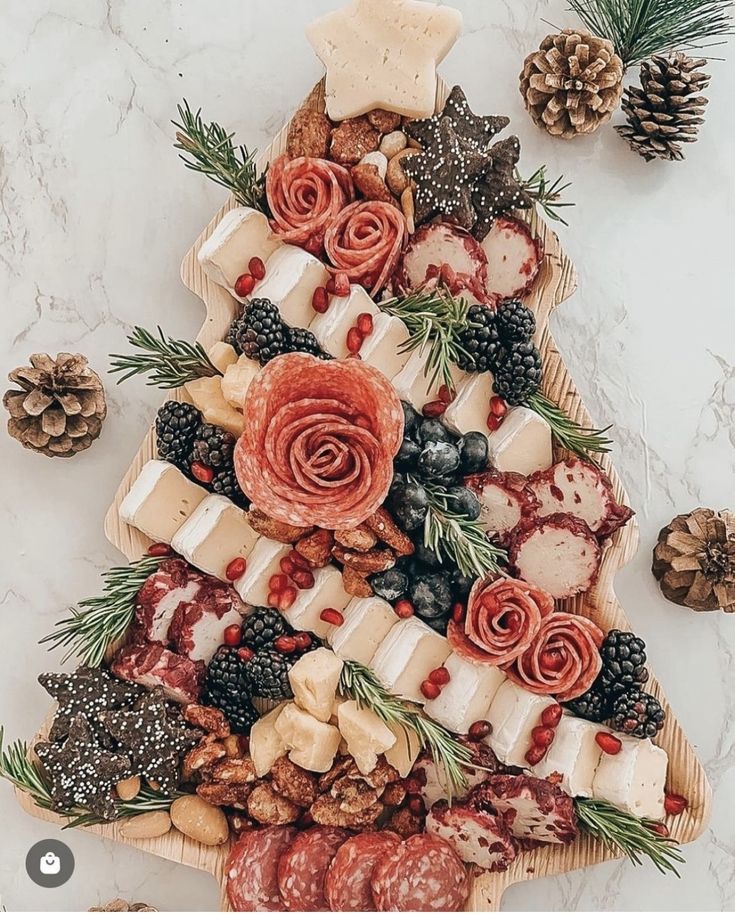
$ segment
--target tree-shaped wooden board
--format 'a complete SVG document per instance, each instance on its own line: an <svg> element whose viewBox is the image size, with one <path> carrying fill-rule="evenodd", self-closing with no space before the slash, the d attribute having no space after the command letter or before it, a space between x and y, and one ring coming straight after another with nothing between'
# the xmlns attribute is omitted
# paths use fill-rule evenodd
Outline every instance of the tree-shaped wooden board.
<svg viewBox="0 0 735 915"><path fill-rule="evenodd" d="M592 422L556 348L547 324L552 310L576 290L576 274L555 233L536 215L530 217L532 231L543 240L545 255L540 275L525 303L534 310L537 320L537 340L544 362L543 392L576 420L587 426ZM614 853L586 835L567 846L546 846L519 856L508 871L476 878L468 905L472 911L498 910L505 887L516 883L586 867L615 857ZM647 686L658 697L667 712L666 724L657 741L667 752L670 762L668 789L689 798L689 808L675 820L673 834L681 844L691 842L703 832L710 814L711 792L703 770L659 688L654 677ZM614 592L614 575L634 554L638 541L638 530L634 520L616 532L605 546L599 578L591 591L562 603L565 610L585 612L604 630L630 627ZM186 286L204 301L207 316L197 339L207 348L223 338L238 303L221 287L210 281L197 262L197 252L223 216L236 203L231 198L215 216L186 255L182 264L182 277ZM222 885L222 910L229 909L224 887L223 869L228 847L205 848L174 830L160 839L134 840L123 837L118 824L101 827L90 827L105 837L132 844L158 856L210 872ZM154 429L149 431L120 486L104 523L107 537L130 561L139 558L150 544L146 537L120 519L119 506L144 464L155 456ZM288 124L260 158L260 169L285 151ZM626 502L626 493L607 455L601 462L610 478L619 501ZM324 82L316 86L303 104L324 111ZM54 815L33 806L28 797L21 795L21 804L32 814L51 821L62 822ZM437 110L442 107L449 89L441 80L437 86Z"/></svg>

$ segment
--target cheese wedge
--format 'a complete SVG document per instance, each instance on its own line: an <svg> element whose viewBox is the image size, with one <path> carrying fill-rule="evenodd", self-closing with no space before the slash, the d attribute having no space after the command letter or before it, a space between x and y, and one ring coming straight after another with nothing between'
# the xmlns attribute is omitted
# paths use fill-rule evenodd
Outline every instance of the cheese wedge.
<svg viewBox="0 0 735 915"><path fill-rule="evenodd" d="M174 550L182 556L195 567L226 582L225 572L230 562L236 558L248 558L259 536L248 523L247 513L238 507L228 498L218 495L208 495L175 534L171 544Z"/></svg>
<svg viewBox="0 0 735 915"><path fill-rule="evenodd" d="M367 313L376 318L380 313L378 307L362 286L350 285L350 294L344 297L330 296L328 310L322 314L317 314L310 323L309 328L325 351L337 358L345 358L350 354L347 345L347 336L350 329L355 325L360 314Z"/></svg>
<svg viewBox="0 0 735 915"><path fill-rule="evenodd" d="M255 361L242 354L234 363L227 366L221 381L221 388L222 394L227 403L238 410L242 410L246 394L250 384L260 371L260 365Z"/></svg>
<svg viewBox="0 0 735 915"><path fill-rule="evenodd" d="M277 249L266 262L266 276L256 284L252 293L252 298L267 298L277 305L284 321L291 326L307 328L314 315L312 300L315 289L320 286L325 286L329 279L329 274L325 266L316 258L301 248L286 244Z"/></svg>
<svg viewBox="0 0 735 915"><path fill-rule="evenodd" d="M402 348L408 339L407 328L400 318L380 313L374 320L373 332L366 337L360 350L360 356L363 361L375 366L387 376L390 380L400 373L410 358L411 352Z"/></svg>
<svg viewBox="0 0 735 915"><path fill-rule="evenodd" d="M274 251L283 244L272 232L266 216L261 212L248 207L235 207L227 212L220 221L210 237L202 244L197 255L198 262L210 278L217 284L226 288L234 295L234 286L239 276L248 272L250 259L256 256L266 261Z"/></svg>
<svg viewBox="0 0 735 915"><path fill-rule="evenodd" d="M422 683L433 669L441 666L451 652L446 639L437 633L416 617L411 617L395 624L378 648L371 662L372 669L385 688L394 694L422 704L426 701L420 689Z"/></svg>
<svg viewBox="0 0 735 915"><path fill-rule="evenodd" d="M549 468L553 462L551 429L547 422L534 411L521 406L510 408L499 428L488 435L490 464L496 469L503 472L515 472L525 475Z"/></svg>
<svg viewBox="0 0 735 915"><path fill-rule="evenodd" d="M466 734L472 724L479 720L485 720L492 701L501 685L506 678L502 670L487 664L474 664L453 653L444 661L444 666L452 677L436 698L425 703L425 711L431 718L458 734Z"/></svg>
<svg viewBox="0 0 735 915"><path fill-rule="evenodd" d="M554 741L541 761L533 769L534 774L541 778L560 776L559 784L563 790L575 797L592 797L593 781L603 752L594 739L599 732L610 732L603 725L565 714L561 719L556 729Z"/></svg>
<svg viewBox="0 0 735 915"><path fill-rule="evenodd" d="M257 776L262 777L268 773L277 759L285 755L288 749L286 744L276 727L277 720L287 703L281 703L254 723L251 729L249 737L249 752L253 762Z"/></svg>
<svg viewBox="0 0 735 915"><path fill-rule="evenodd" d="M396 743L396 736L371 709L358 706L357 702L352 700L341 703L338 709L338 727L346 742L348 753L352 755L359 770L364 775L369 774L376 767L379 755L390 749Z"/></svg>
<svg viewBox="0 0 735 915"><path fill-rule="evenodd" d="M646 817L656 820L662 819L664 815L664 803L668 758L666 752L648 739L641 740L615 733L622 743L622 748L616 756L602 753L592 785L592 798L607 801L619 808L638 817Z"/></svg>
<svg viewBox="0 0 735 915"><path fill-rule="evenodd" d="M290 544L283 544L272 540L266 537L260 537L255 544L247 559L247 567L245 573L233 585L245 603L255 606L266 606L269 592L269 581L272 576L281 572L280 561L288 555L292 548Z"/></svg>
<svg viewBox="0 0 735 915"><path fill-rule="evenodd" d="M438 398L438 392L442 382L439 378L431 385L431 372L426 373L426 365L427 353L420 350L414 350L403 368L392 380L399 397L411 403L416 409L421 410L425 404ZM468 375L460 369L456 365L452 365L450 372L456 389Z"/></svg>
<svg viewBox="0 0 735 915"><path fill-rule="evenodd" d="M175 534L208 494L205 490L186 478L178 468L166 461L152 460L145 464L136 480L120 505L119 515L125 522L138 529L152 540L170 544Z"/></svg>
<svg viewBox="0 0 735 915"><path fill-rule="evenodd" d="M242 413L234 407L225 399L222 388L223 377L219 376L198 378L185 384L185 389L195 406L201 411L206 422L225 429L237 437L241 435L244 429L244 421Z"/></svg>
<svg viewBox="0 0 735 915"><path fill-rule="evenodd" d="M459 436L471 431L481 432L487 435L488 430L487 423L490 400L494 395L493 386L493 375L489 372L473 374L462 383L456 393L455 398L449 406L441 419Z"/></svg>
<svg viewBox="0 0 735 915"><path fill-rule="evenodd" d="M541 715L544 709L556 704L555 700L548 696L537 695L521 688L507 679L499 688L490 706L487 717L492 725L492 733L485 739L502 763L528 768L525 756L531 746L531 731L541 723Z"/></svg>
<svg viewBox="0 0 735 915"><path fill-rule="evenodd" d="M343 662L331 651L325 648L319 648L302 656L289 670L288 675L295 702L303 709L321 721L328 722L332 716L343 666Z"/></svg>
<svg viewBox="0 0 735 915"><path fill-rule="evenodd" d="M294 703L289 703L283 709L275 722L275 728L288 750L289 759L297 765L314 772L326 772L331 768L341 740L340 732L337 727L320 721L301 709Z"/></svg>
<svg viewBox="0 0 735 915"><path fill-rule="evenodd" d="M328 641L336 655L344 660L352 660L369 666L375 652L392 627L399 621L390 603L376 597L369 598L354 598L343 610L344 623L331 629L327 636Z"/></svg>
<svg viewBox="0 0 735 915"><path fill-rule="evenodd" d="M408 776L421 752L422 746L419 738L413 730L408 730L396 725L388 725L396 739L395 743L383 752L387 762L398 771L399 775L403 778Z"/></svg>
<svg viewBox="0 0 735 915"><path fill-rule="evenodd" d="M313 570L315 583L312 588L299 591L297 598L290 608L281 612L295 629L311 632L326 640L333 627L319 618L323 609L332 608L342 611L352 598L343 588L341 572L334 566L329 565L323 568Z"/></svg>
<svg viewBox="0 0 735 915"><path fill-rule="evenodd" d="M229 366L235 364L238 360L238 355L233 346L223 341L217 341L211 346L207 352L208 357L218 370L224 374Z"/></svg>

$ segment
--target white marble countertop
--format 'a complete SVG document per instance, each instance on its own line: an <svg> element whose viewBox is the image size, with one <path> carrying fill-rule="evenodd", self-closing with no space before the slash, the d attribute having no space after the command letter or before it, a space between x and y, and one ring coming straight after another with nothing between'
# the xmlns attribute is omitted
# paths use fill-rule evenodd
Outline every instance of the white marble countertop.
<svg viewBox="0 0 735 915"><path fill-rule="evenodd" d="M516 79L524 57L549 30L542 18L561 26L575 23L563 0L453 0L465 15L465 37L442 67L448 81L462 83L476 111L507 113L523 144L522 166L530 173L542 162L573 181L570 227L559 232L579 271L579 291L554 317L556 339L596 422L615 425L616 463L642 526L640 553L618 577L618 593L636 631L647 639L651 662L712 781L716 800L710 830L687 850L681 881L624 862L512 887L503 898L504 909L728 910L735 906L735 618L690 613L665 602L650 574L650 552L659 528L675 514L702 505L732 508L735 464L735 319L732 312L730 219L734 203L733 66L713 61L706 126L683 164L644 164L609 127L568 145L536 130L523 110ZM183 168L171 146L171 120L182 97L231 128L250 145L264 147L321 73L303 34L304 23L338 4L335 0L35 0L5 2L0 29L0 295L3 311L2 374L22 363L32 351L81 350L102 373L133 323L160 324L174 336L194 336L202 320L202 304L179 283L180 258L223 199L219 189ZM35 456L0 434L0 557L0 717L9 738L30 737L49 704L35 677L60 663L36 644L70 603L97 591L100 572L119 558L101 533L104 512L159 403L161 394L134 380L119 388L108 382L109 414L100 441L69 463ZM75 910L120 895L168 909L215 910L218 892L210 877L89 835L65 833L78 861L75 877L59 891L39 889L28 880L22 863L31 844L58 831L20 813L6 784L0 785L0 893L5 907L17 910Z"/></svg>

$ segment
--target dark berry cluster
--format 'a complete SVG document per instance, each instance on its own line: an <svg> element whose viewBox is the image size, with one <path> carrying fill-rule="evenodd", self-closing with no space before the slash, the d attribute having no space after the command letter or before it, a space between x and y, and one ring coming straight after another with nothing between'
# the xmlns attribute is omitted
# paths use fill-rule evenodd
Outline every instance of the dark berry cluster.
<svg viewBox="0 0 735 915"><path fill-rule="evenodd" d="M322 349L312 332L302 328L293 328L284 322L276 304L265 298L255 298L246 304L240 315L233 320L224 341L230 343L238 353L246 355L264 365L274 358L287 353L302 352L324 359L330 358Z"/></svg>

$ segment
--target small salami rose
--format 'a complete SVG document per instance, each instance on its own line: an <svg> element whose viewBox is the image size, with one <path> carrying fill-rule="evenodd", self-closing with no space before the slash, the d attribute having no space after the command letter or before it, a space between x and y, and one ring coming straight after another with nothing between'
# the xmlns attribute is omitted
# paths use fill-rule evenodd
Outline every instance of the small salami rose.
<svg viewBox="0 0 735 915"><path fill-rule="evenodd" d="M602 664L599 650L604 638L603 632L588 618L567 612L557 611L544 619L539 630L528 649L506 669L508 677L522 687L534 693L554 695L559 701L566 702L579 696L590 688L600 671Z"/></svg>
<svg viewBox="0 0 735 915"><path fill-rule="evenodd" d="M469 596L467 611L463 625L450 620L447 636L454 651L470 660L501 666L508 664L521 655L531 644L543 621L554 609L553 599L546 592L523 581L507 578L499 578L493 581L481 580L476 582Z"/></svg>
<svg viewBox="0 0 735 915"><path fill-rule="evenodd" d="M271 164L266 177L266 196L273 217L271 223L272 230L286 242L306 247L311 253L320 254L326 230L348 203L355 199L354 186L348 170L338 164L322 159L301 157L289 160L287 156L282 156Z"/></svg>

